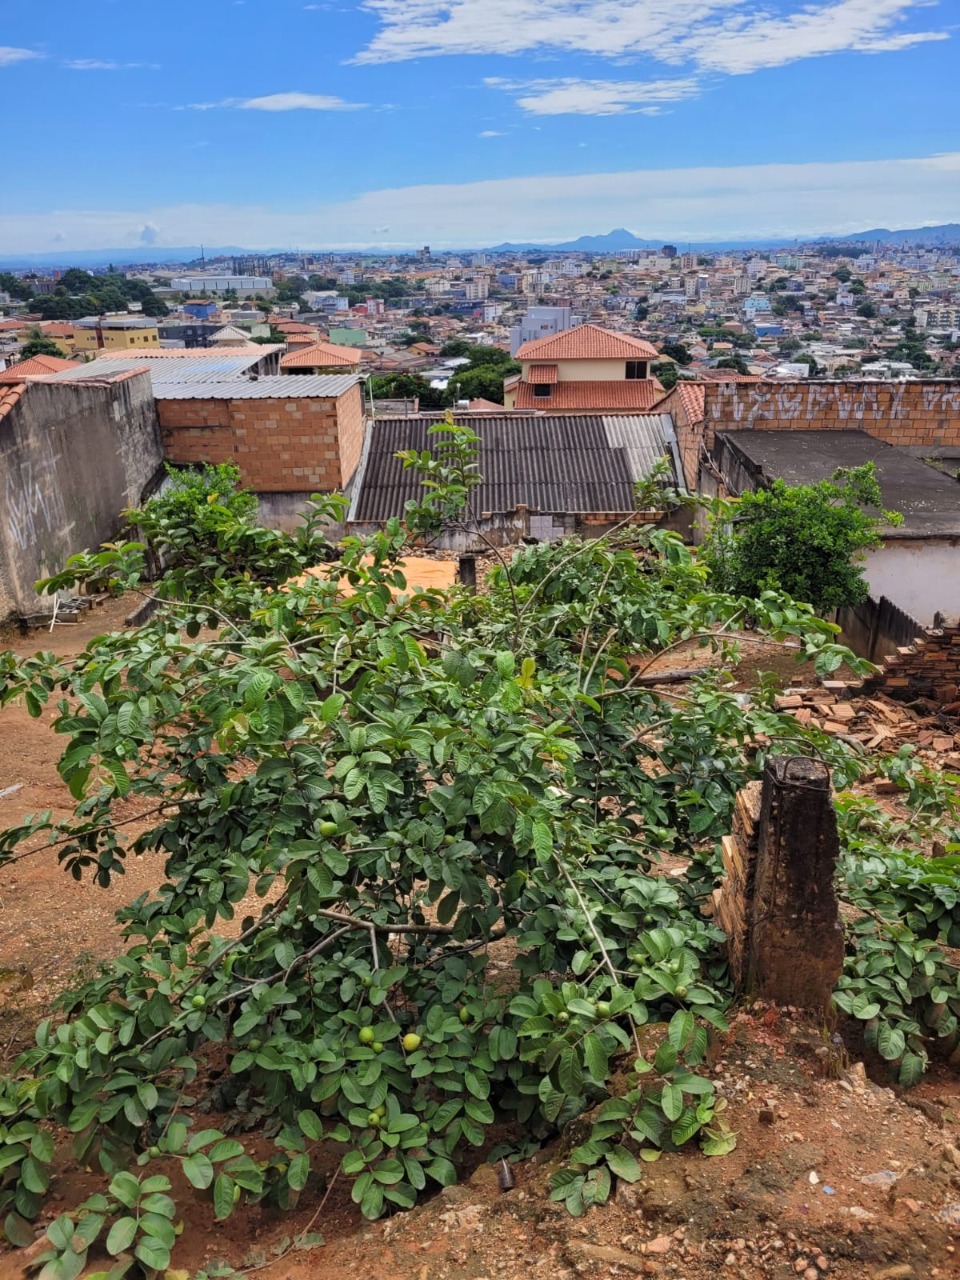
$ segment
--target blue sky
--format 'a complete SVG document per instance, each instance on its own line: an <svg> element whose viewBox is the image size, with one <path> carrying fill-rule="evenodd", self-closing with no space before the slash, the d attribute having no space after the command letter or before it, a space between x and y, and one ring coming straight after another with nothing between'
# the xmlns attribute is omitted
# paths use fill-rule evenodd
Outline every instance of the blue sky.
<svg viewBox="0 0 960 1280"><path fill-rule="evenodd" d="M18 138L0 185L0 253L159 244L332 247L484 244L509 239L558 239L624 225L639 235L676 239L804 234L960 221L959 76L960 0L431 0L164 0L0 0L0 110Z"/></svg>

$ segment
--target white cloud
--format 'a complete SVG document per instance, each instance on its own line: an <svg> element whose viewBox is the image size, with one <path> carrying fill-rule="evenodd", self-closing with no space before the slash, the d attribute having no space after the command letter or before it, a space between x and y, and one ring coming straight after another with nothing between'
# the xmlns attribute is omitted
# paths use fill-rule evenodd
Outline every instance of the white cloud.
<svg viewBox="0 0 960 1280"><path fill-rule="evenodd" d="M373 243L371 233L390 211L390 242L380 247L480 245L509 240L561 240L623 224L641 235L675 242L722 238L803 236L862 230L872 226L910 227L954 220L960 175L960 152L922 158L609 172L564 176L536 176L369 191L351 198L293 210L241 204L185 205L114 211L64 210L0 214L0 244L6 254L44 250L58 231L66 234L68 247L105 249L139 245L145 226L161 227L163 244L240 244L252 249L282 246L354 248Z"/></svg>
<svg viewBox="0 0 960 1280"><path fill-rule="evenodd" d="M68 60L64 65L71 69L81 71L113 71L143 69L150 70L160 70L159 66L155 64L138 62L120 63L109 60L85 59Z"/></svg>
<svg viewBox="0 0 960 1280"><path fill-rule="evenodd" d="M876 52L898 50L926 40L947 38L945 31L901 32L894 30L917 9L939 4L937 0L820 0L783 13L781 0L771 0L759 9L751 0L569 0L366 0L366 7L378 16L383 26L357 62L388 62L447 54L512 54L541 50L560 50L621 60L644 56L664 63L737 74L840 51Z"/></svg>
<svg viewBox="0 0 960 1280"><path fill-rule="evenodd" d="M238 104L241 109L280 112L299 110L332 111L345 111L361 109L367 104L349 103L336 96L312 94L297 92L287 92L249 99Z"/></svg>
<svg viewBox="0 0 960 1280"><path fill-rule="evenodd" d="M268 112L284 112L300 110L327 111L348 111L364 109L367 104L348 102L336 96L295 92L285 92L270 95L245 99L239 98L230 98L214 102L189 104L185 109L204 111L222 109L254 110Z"/></svg>
<svg viewBox="0 0 960 1280"><path fill-rule="evenodd" d="M678 43L677 56L688 58L704 69L739 74L782 65L811 57L847 51L871 53L898 50L920 42L948 38L946 32L892 33L893 26L904 19L910 10L926 0L842 0L838 3L812 5L785 17L761 14L744 19L734 15L712 30L690 32Z"/></svg>
<svg viewBox="0 0 960 1280"><path fill-rule="evenodd" d="M505 132L490 129L479 132L478 137L486 139L501 137L505 136Z"/></svg>
<svg viewBox="0 0 960 1280"><path fill-rule="evenodd" d="M487 78L484 83L490 87L501 88L516 95L517 105L530 114L539 115L579 114L588 115L615 115L631 113L658 114L663 105L694 96L699 92L699 82L694 78L641 82L593 80L569 78L516 81L500 78Z"/></svg>
<svg viewBox="0 0 960 1280"><path fill-rule="evenodd" d="M0 45L0 67L12 65L24 61L39 59L44 56L36 51L22 48Z"/></svg>

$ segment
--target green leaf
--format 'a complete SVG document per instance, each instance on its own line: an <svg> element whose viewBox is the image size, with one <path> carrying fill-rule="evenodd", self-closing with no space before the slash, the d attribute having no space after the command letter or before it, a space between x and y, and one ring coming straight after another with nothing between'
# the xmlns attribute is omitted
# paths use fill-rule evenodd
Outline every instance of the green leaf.
<svg viewBox="0 0 960 1280"><path fill-rule="evenodd" d="M34 1135L30 1145L31 1154L38 1160L44 1163L50 1163L55 1157L55 1145L52 1136L45 1132L39 1132Z"/></svg>
<svg viewBox="0 0 960 1280"><path fill-rule="evenodd" d="M736 1134L731 1133L721 1133L710 1136L702 1143L701 1148L704 1154L711 1157L723 1156L734 1150L737 1144Z"/></svg>
<svg viewBox="0 0 960 1280"><path fill-rule="evenodd" d="M924 1059L918 1054L910 1052L904 1054L899 1073L899 1084L905 1088L910 1088L917 1084L924 1074L926 1067Z"/></svg>
<svg viewBox="0 0 960 1280"><path fill-rule="evenodd" d="M678 1060L678 1051L670 1040L664 1040L658 1047L654 1060L654 1069L663 1076L673 1070Z"/></svg>
<svg viewBox="0 0 960 1280"><path fill-rule="evenodd" d="M582 1091L583 1080L581 1063L578 1054L572 1047L568 1047L561 1053L557 1069L557 1081L560 1088L568 1097L579 1097Z"/></svg>
<svg viewBox="0 0 960 1280"><path fill-rule="evenodd" d="M183 1171L186 1178L195 1188L202 1190L207 1189L214 1182L214 1167L210 1159L205 1155L199 1152L185 1158L182 1163Z"/></svg>
<svg viewBox="0 0 960 1280"><path fill-rule="evenodd" d="M298 1125L306 1137L312 1141L319 1141L323 1135L323 1126L322 1122L315 1112L304 1110L298 1114Z"/></svg>
<svg viewBox="0 0 960 1280"><path fill-rule="evenodd" d="M686 1010L678 1010L673 1016L668 1026L668 1038L671 1045L680 1053L684 1050L693 1037L696 1027L695 1020L693 1014Z"/></svg>
<svg viewBox="0 0 960 1280"><path fill-rule="evenodd" d="M894 1028L885 1022L880 1024L878 1031L877 1048L883 1058L890 1061L900 1058L905 1053L906 1043L904 1033L898 1028Z"/></svg>
<svg viewBox="0 0 960 1280"><path fill-rule="evenodd" d="M287 1183L294 1190L302 1190L306 1185L310 1172L310 1157L305 1153L299 1153L291 1159L287 1173Z"/></svg>
<svg viewBox="0 0 960 1280"><path fill-rule="evenodd" d="M4 1220L4 1231L7 1241L16 1248L26 1248L33 1244L35 1239L33 1229L25 1219L15 1212L10 1212Z"/></svg>
<svg viewBox="0 0 960 1280"><path fill-rule="evenodd" d="M674 1084L665 1084L661 1092L661 1107L665 1116L672 1122L679 1118L683 1110L683 1094L679 1086Z"/></svg>
<svg viewBox="0 0 960 1280"><path fill-rule="evenodd" d="M494 1111L489 1101L468 1097L464 1103L466 1114L479 1123L485 1125L491 1125L494 1120Z"/></svg>
<svg viewBox="0 0 960 1280"><path fill-rule="evenodd" d="M468 1069L464 1074L464 1083L467 1090L477 1099L484 1100L488 1098L490 1093L490 1080L486 1075Z"/></svg>
<svg viewBox="0 0 960 1280"><path fill-rule="evenodd" d="M228 1160L239 1158L245 1154L245 1149L241 1143L232 1139L222 1139L214 1144L208 1151L207 1156L212 1163L218 1163Z"/></svg>
<svg viewBox="0 0 960 1280"><path fill-rule="evenodd" d="M638 1181L642 1175L639 1163L633 1155L622 1145L619 1145L606 1155L606 1163L613 1174L627 1182L632 1183Z"/></svg>
<svg viewBox="0 0 960 1280"><path fill-rule="evenodd" d="M149 1269L156 1271L163 1271L169 1266L171 1252L162 1242L154 1238L143 1237L139 1242L135 1251L135 1257Z"/></svg>
<svg viewBox="0 0 960 1280"><path fill-rule="evenodd" d="M383 1187L372 1181L359 1204L361 1211L367 1219L374 1220L381 1215L384 1205Z"/></svg>
<svg viewBox="0 0 960 1280"><path fill-rule="evenodd" d="M127 1250L132 1243L137 1233L137 1220L133 1217L126 1216L119 1219L113 1224L108 1234L106 1242L106 1249L111 1256L115 1256Z"/></svg>
<svg viewBox="0 0 960 1280"><path fill-rule="evenodd" d="M881 1007L880 1004L873 1000L865 993L861 993L854 1000L850 1011L855 1017L867 1021L877 1016L880 1012Z"/></svg>
<svg viewBox="0 0 960 1280"><path fill-rule="evenodd" d="M452 1162L444 1157L436 1157L425 1166L425 1171L429 1177L443 1187L454 1185L457 1180L456 1169Z"/></svg>
<svg viewBox="0 0 960 1280"><path fill-rule="evenodd" d="M133 1208L140 1196L140 1185L137 1179L127 1171L119 1171L113 1178L109 1187L110 1194L127 1208Z"/></svg>
<svg viewBox="0 0 960 1280"><path fill-rule="evenodd" d="M594 1034L590 1034L585 1037L583 1047L585 1064L590 1075L596 1083L603 1084L606 1080L609 1073L609 1065L608 1056L599 1037Z"/></svg>
<svg viewBox="0 0 960 1280"><path fill-rule="evenodd" d="M235 1182L228 1174L220 1174L215 1179L213 1191L213 1199L215 1215L218 1220L223 1220L229 1217L233 1211L235 1203L234 1198Z"/></svg>
<svg viewBox="0 0 960 1280"><path fill-rule="evenodd" d="M48 1167L30 1155L21 1165L20 1178L24 1186L27 1190L36 1194L44 1194L48 1189L51 1175Z"/></svg>
<svg viewBox="0 0 960 1280"><path fill-rule="evenodd" d="M533 822L532 839L533 847L539 862L547 862L553 854L553 839L550 828L544 820L538 819Z"/></svg>

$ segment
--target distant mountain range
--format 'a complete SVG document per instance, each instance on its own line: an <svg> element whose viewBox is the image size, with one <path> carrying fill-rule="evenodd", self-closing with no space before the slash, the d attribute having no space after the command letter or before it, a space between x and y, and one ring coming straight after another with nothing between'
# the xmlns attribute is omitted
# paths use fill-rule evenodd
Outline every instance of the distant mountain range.
<svg viewBox="0 0 960 1280"><path fill-rule="evenodd" d="M897 230L876 229L844 236L769 239L755 238L721 241L705 241L692 243L675 241L677 247L694 251L784 247L798 244L837 243L884 243L894 245L914 244L937 245L960 245L960 224L952 223L933 227ZM639 238L624 228L618 228L604 235L586 235L567 242L547 244L543 243L501 244L493 247L489 252L524 252L535 251L599 253L658 248L662 247L665 241Z"/></svg>
<svg viewBox="0 0 960 1280"><path fill-rule="evenodd" d="M229 246L203 249L199 246L187 246L164 248L157 246L144 246L95 250L64 250L57 252L10 254L0 252L0 268L19 267L104 267L112 263L116 266L182 264L200 260L203 252L208 260L221 257L258 257L288 251L279 249L251 251L235 246Z"/></svg>
<svg viewBox="0 0 960 1280"><path fill-rule="evenodd" d="M251 250L236 246L212 247L188 246L174 247L140 246L135 248L66 251L26 254L0 253L0 268L103 267L111 263L117 266L184 264L199 260L203 251L208 262L215 258L270 256L292 250L279 248ZM880 228L842 236L769 239L755 238L690 243L673 240L679 249L707 251L780 248L800 244L866 244L879 243L897 246L913 244L933 246L960 245L960 222L935 226L894 230ZM641 238L624 228L617 228L606 234L586 235L562 243L503 243L484 250L493 253L524 252L572 252L600 254L627 250L660 249L666 240ZM393 251L369 249L356 252L393 257ZM471 251L463 248L455 252Z"/></svg>
<svg viewBox="0 0 960 1280"><path fill-rule="evenodd" d="M844 237L832 237L833 242L882 243L897 245L919 243L936 246L945 245L960 245L960 223L951 223L931 227L901 230L875 229Z"/></svg>

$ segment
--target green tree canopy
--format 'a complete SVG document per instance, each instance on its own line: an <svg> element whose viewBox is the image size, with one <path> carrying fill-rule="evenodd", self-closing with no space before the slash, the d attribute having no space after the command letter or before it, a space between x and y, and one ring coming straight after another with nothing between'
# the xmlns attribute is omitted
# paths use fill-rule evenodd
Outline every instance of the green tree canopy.
<svg viewBox="0 0 960 1280"><path fill-rule="evenodd" d="M662 355L669 357L681 366L687 366L691 363L693 358L688 348L682 343L678 341L668 341L663 344L661 348Z"/></svg>
<svg viewBox="0 0 960 1280"><path fill-rule="evenodd" d="M39 328L35 327L27 333L27 340L23 345L18 355L18 360L26 360L38 355L45 355L59 357L63 357L63 351L53 339L47 336Z"/></svg>
<svg viewBox="0 0 960 1280"><path fill-rule="evenodd" d="M744 375L749 373L748 366L741 355L737 354L733 356L725 356L717 361L715 367L719 369L727 369L732 370Z"/></svg>
<svg viewBox="0 0 960 1280"><path fill-rule="evenodd" d="M720 588L748 597L767 589L782 590L810 604L819 615L866 600L869 588L863 570L864 552L882 544L881 528L903 522L898 512L882 510L882 496L873 462L856 468L838 470L830 481L791 486L779 479L767 487L742 495L729 531L717 526L703 556Z"/></svg>

